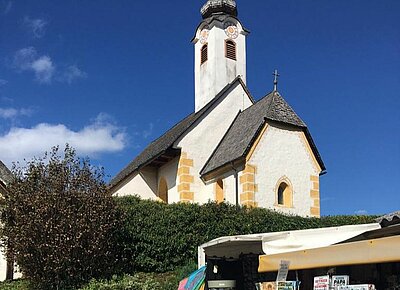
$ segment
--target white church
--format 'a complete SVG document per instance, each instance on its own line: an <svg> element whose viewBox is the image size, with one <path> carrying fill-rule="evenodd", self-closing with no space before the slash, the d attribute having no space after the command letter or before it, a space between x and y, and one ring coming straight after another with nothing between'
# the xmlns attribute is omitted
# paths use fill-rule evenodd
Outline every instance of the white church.
<svg viewBox="0 0 400 290"><path fill-rule="evenodd" d="M195 52L195 111L182 120L163 135L151 143L119 173L113 179L110 184L112 194L116 196L137 195L145 199L159 200L168 203L186 202L203 204L212 201L273 209L286 213L316 217L320 217L320 176L326 172L324 164L306 125L278 92L276 78L273 91L258 101L254 100L246 86L246 38L249 33L238 18L237 8L234 0L208 0L201 10L203 20L199 25L192 41Z"/></svg>

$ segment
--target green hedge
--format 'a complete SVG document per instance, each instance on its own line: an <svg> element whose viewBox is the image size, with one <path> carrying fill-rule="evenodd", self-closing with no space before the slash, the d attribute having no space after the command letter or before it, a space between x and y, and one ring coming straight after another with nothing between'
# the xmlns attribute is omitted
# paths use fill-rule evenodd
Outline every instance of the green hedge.
<svg viewBox="0 0 400 290"><path fill-rule="evenodd" d="M375 217L367 216L332 216L319 219L284 215L272 210L257 208L251 209L244 207L238 208L234 205L210 203L201 206L196 204L176 204L168 205L158 202L142 200L136 197L123 197L116 200L125 213L125 222L119 237L122 256L121 262L122 272L129 273L138 271L145 272L163 272L172 271L178 267L197 260L197 247L205 242L222 236L271 232L353 224L371 223Z"/></svg>
<svg viewBox="0 0 400 290"><path fill-rule="evenodd" d="M0 282L0 290L26 290L30 289L30 285L28 281L26 280L16 280L14 281L10 281Z"/></svg>

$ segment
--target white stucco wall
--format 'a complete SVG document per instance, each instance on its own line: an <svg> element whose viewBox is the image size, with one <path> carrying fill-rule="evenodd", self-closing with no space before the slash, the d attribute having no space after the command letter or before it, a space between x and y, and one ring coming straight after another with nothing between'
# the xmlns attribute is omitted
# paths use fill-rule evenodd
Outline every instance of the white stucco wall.
<svg viewBox="0 0 400 290"><path fill-rule="evenodd" d="M158 176L158 180L157 182L159 185L161 178L164 178L167 183L168 189L168 203L175 203L180 201L180 197L177 190L178 180L177 173L179 161L179 157L177 157L172 160L160 168L159 167Z"/></svg>
<svg viewBox="0 0 400 290"><path fill-rule="evenodd" d="M311 185L310 178L311 175L319 176L319 170L315 164L310 153L305 144L306 140L302 136L303 132L290 130L280 126L280 128L269 125L250 159L248 163L257 166L257 172L255 178L255 182L258 186L258 192L256 192L256 201L260 207L273 208L286 213L296 214L304 216L310 216L310 209L313 204L313 201L310 196ZM276 205L276 197L277 183L283 177L288 178L293 186L293 208L285 208Z"/></svg>
<svg viewBox="0 0 400 290"><path fill-rule="evenodd" d="M157 193L158 186L157 177L157 170L144 170L146 171L137 172L133 175L129 177L120 185L116 188L114 188L112 194L116 196L138 195L144 199L158 200Z"/></svg>
<svg viewBox="0 0 400 290"><path fill-rule="evenodd" d="M3 248L0 248L0 281L4 281L6 280L7 270L7 263L5 255L4 250ZM18 271L18 267L16 265L14 268L14 277L12 278L17 279L22 278L22 276L21 272Z"/></svg>
<svg viewBox="0 0 400 290"><path fill-rule="evenodd" d="M194 176L194 182L191 186L190 191L195 193L195 202L201 203L205 203L215 198L215 189L214 185L205 185L200 178L200 171L230 126L240 110L244 110L250 106L252 102L242 86L238 81L232 88L225 93L209 112L195 124L190 132L177 141L174 146L187 153L189 159L193 159L194 164L190 174ZM168 199L169 203L180 202L180 197L178 190L179 181L177 175L179 160L179 156L158 169L153 169L143 170L126 179L123 183L113 190L113 195L117 196L138 195L145 199L159 200L157 196L159 183L161 178L165 177L168 187Z"/></svg>
<svg viewBox="0 0 400 290"><path fill-rule="evenodd" d="M201 179L199 173L214 150L217 146L237 115L239 110L243 110L250 106L252 103L248 96L241 85L238 83L233 87L216 107L197 124L189 133L176 143L177 147L181 148L182 152L187 152L189 158L194 160L193 168L194 182L191 186L191 190L195 193L194 201L200 203L204 203L215 199L215 188L213 184L205 185Z"/></svg>
<svg viewBox="0 0 400 290"><path fill-rule="evenodd" d="M225 202L227 202L231 204L236 204L236 181L234 175L234 171L230 172L225 175L223 180L224 184L224 188ZM240 183L239 185L239 193L238 199L240 204Z"/></svg>
<svg viewBox="0 0 400 290"><path fill-rule="evenodd" d="M309 150L307 140L303 132L291 129L283 125L269 124L254 150L247 163L256 167L255 182L257 188L255 195L255 202L261 207L274 209L287 213L305 216L310 216L314 200L309 196L313 185L310 181L310 176L318 176L321 170ZM193 160L193 165L190 169L190 175L194 177L194 181L190 185L190 192L194 192L194 202L202 204L215 199L215 183L205 184L201 179L199 173L240 110L244 109L252 104L242 86L238 84L225 94L210 112L197 122L188 133L176 142L175 146L187 154L187 158ZM179 157L177 157L157 170L148 170L134 176L126 181L124 185L117 191L119 196L138 194L143 198L157 200L158 188L161 178L165 178L168 186L168 199L169 203L181 202L181 197L178 191L179 179L178 173L179 163ZM278 183L283 177L289 180L293 190L293 207L288 208L277 205L276 194ZM236 182L233 170L223 175L225 201L236 205ZM238 180L239 190L239 202L243 191L242 184ZM244 173L240 172L239 178Z"/></svg>
<svg viewBox="0 0 400 290"><path fill-rule="evenodd" d="M218 21L214 21L208 26L209 34L207 41L203 43L200 42L200 33L205 27L204 25L200 26L197 31L194 41L195 55L195 62L194 66L195 74L195 110L196 112L215 97L227 84L231 82L240 74L245 84L246 82L246 33L239 22L233 18L228 18L226 22L231 22L236 24L239 33L237 39L232 39L236 44L237 60L232 60L225 57L225 40L230 39L225 33L224 24ZM201 48L206 42L208 46L208 60L201 65Z"/></svg>

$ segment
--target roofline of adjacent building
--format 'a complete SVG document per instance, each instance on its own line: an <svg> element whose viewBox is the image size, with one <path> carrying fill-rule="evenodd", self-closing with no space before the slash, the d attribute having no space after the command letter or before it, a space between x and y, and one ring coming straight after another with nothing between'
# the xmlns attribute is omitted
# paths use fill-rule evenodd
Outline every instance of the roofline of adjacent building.
<svg viewBox="0 0 400 290"><path fill-rule="evenodd" d="M194 114L199 114L198 118L191 124L179 135L175 139L169 147L169 148L173 147L175 142L181 138L185 133L189 131L196 122L198 120L223 96L230 88L234 86L237 81L241 85L248 96L250 100L253 104L256 103L254 99L240 75L238 75L233 81L228 84L211 100L198 112L194 112L182 119L178 122L170 129L165 132L160 136L156 139L148 144L141 152L147 148L151 144L156 142L163 136L172 129L191 115ZM130 176L142 168L150 162L164 153L167 149L154 155L145 162L139 165L131 171L121 178L115 182L113 182L119 173L110 181L109 185L109 189L112 189L118 186ZM120 173L124 171L137 157L140 153L132 161L120 171ZM179 149L178 147L173 149Z"/></svg>

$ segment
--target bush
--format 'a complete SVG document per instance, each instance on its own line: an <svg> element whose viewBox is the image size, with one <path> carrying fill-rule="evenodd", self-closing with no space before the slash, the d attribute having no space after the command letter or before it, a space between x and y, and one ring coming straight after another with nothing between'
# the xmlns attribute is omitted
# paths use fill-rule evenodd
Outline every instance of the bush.
<svg viewBox="0 0 400 290"><path fill-rule="evenodd" d="M134 275L125 275L121 277L114 277L110 280L93 280L86 286L80 290L177 290L180 279L179 276L185 269L183 269L178 272L180 273L171 272L162 274L142 273L138 273ZM184 273L185 277L190 274L192 271Z"/></svg>
<svg viewBox="0 0 400 290"><path fill-rule="evenodd" d="M28 281L24 280L17 280L13 281L9 281L1 282L0 285L0 290L27 290L29 289L29 285Z"/></svg>
<svg viewBox="0 0 400 290"><path fill-rule="evenodd" d="M81 290L145 290L162 289L160 283L153 278L150 274L137 274L133 276L127 275L120 277L115 277L108 281L106 280L100 281L93 280Z"/></svg>
<svg viewBox="0 0 400 290"><path fill-rule="evenodd" d="M272 210L257 208L252 209L244 207L238 208L234 205L210 203L201 206L196 204L176 204L168 205L164 203L142 200L137 197L123 197L116 200L125 213L124 225L119 232L119 244L124 251L120 254L125 257L122 271L129 274L136 271L149 272L161 272L172 271L181 265L185 265L197 261L197 246L221 236L270 232L316 228L328 226L337 226L349 224L357 224L373 222L373 217L365 216L340 216L319 218L307 218L284 215Z"/></svg>
<svg viewBox="0 0 400 290"><path fill-rule="evenodd" d="M14 255L23 275L39 289L63 289L82 284L94 277L106 277L112 273L115 258L114 251L114 240L119 218L117 209L114 201L107 192L107 187L103 180L103 171L92 167L87 159L83 160L78 159L73 149L67 146L62 157L59 156L59 149L54 147L50 154L27 163L25 167L14 168L15 180L10 184L5 206L2 216L5 236L4 241L9 256Z"/></svg>

